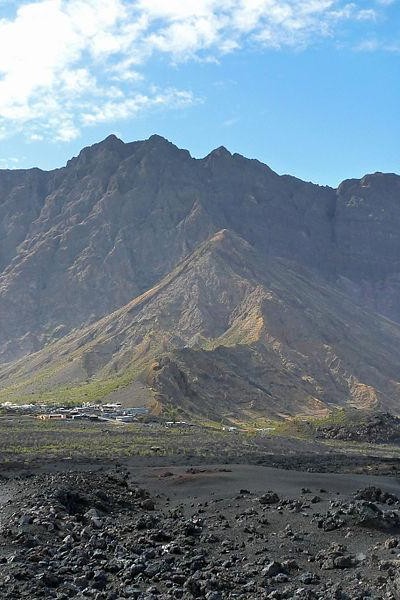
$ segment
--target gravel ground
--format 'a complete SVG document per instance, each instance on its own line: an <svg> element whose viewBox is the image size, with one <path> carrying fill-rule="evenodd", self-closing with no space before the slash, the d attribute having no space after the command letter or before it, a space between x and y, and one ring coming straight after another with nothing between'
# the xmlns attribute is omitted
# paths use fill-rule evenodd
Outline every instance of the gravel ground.
<svg viewBox="0 0 400 600"><path fill-rule="evenodd" d="M18 600L25 598L119 600L130 598L142 600L203 598L207 600L280 598L329 599L399 599L400 594L400 485L396 478L290 471L260 466L237 464L151 466L136 464L87 467L83 470L67 469L33 473L9 473L0 479L0 597Z"/></svg>

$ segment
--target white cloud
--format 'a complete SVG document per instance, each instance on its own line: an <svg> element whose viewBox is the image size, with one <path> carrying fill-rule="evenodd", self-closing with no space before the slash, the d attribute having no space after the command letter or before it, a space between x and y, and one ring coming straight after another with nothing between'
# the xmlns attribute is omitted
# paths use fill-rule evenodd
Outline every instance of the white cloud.
<svg viewBox="0 0 400 600"><path fill-rule="evenodd" d="M383 42L375 38L367 38L355 46L355 51L366 52L374 52L379 51L387 53L400 53L400 43L393 43Z"/></svg>
<svg viewBox="0 0 400 600"><path fill-rule="evenodd" d="M29 140L39 140L46 136L65 141L78 137L82 128L96 123L128 118L157 107L183 107L196 101L186 90L160 90L145 87L146 64L157 52L169 56L172 62L215 59L224 54L237 51L247 44L274 47L302 47L323 36L333 36L343 21L374 20L393 0L370 0L370 6L363 0L348 2L344 0L37 0L18 4L14 17L0 19L0 137L22 130Z"/></svg>
<svg viewBox="0 0 400 600"><path fill-rule="evenodd" d="M228 128L232 127L237 124L240 120L239 118L235 116L227 119L223 121L221 125L226 128Z"/></svg>
<svg viewBox="0 0 400 600"><path fill-rule="evenodd" d="M7 158L0 158L0 169L13 169L18 168L18 164L20 163L20 159L15 157L9 157Z"/></svg>
<svg viewBox="0 0 400 600"><path fill-rule="evenodd" d="M136 94L135 96L118 101L112 101L104 102L97 106L92 107L87 111L82 113L82 123L85 125L93 125L102 122L111 122L132 117L146 109L161 107L166 106L183 107L192 104L194 101L193 95L189 92L185 92L172 89L157 94L149 95Z"/></svg>

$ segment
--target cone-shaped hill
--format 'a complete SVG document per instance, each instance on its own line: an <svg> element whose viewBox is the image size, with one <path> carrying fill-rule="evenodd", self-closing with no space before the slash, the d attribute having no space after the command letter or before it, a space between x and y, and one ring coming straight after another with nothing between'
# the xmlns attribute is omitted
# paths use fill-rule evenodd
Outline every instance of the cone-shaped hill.
<svg viewBox="0 0 400 600"><path fill-rule="evenodd" d="M363 310L347 297L307 270L282 259L262 257L248 242L229 230L221 230L201 245L156 285L121 308L84 329L74 332L34 354L0 368L0 400L33 399L107 400L119 396L125 400L177 406L187 411L212 417L317 413L329 407L351 405L363 408L379 407L396 411L399 390L400 326L384 318Z"/></svg>

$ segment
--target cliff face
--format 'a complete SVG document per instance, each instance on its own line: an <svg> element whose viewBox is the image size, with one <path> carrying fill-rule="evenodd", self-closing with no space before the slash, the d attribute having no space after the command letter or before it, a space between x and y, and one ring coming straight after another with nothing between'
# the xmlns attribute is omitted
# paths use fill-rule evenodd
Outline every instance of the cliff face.
<svg viewBox="0 0 400 600"><path fill-rule="evenodd" d="M400 237L399 233L400 215L400 176L393 174L377 174L364 176L361 180L349 180L342 183L338 188L335 218L335 248L334 261L338 285L360 303L400 323Z"/></svg>
<svg viewBox="0 0 400 600"><path fill-rule="evenodd" d="M209 416L232 416L306 414L322 412L334 406L350 405L368 409L379 407L396 411L400 382L398 370L400 339L400 325L363 310L344 295L307 270L290 261L265 256L232 231L222 229L197 248L155 286L113 313L30 356L0 368L0 400L38 400L62 394L64 398L85 397L97 385L95 399L104 399L124 382L126 396L137 395L138 384L148 390L147 395L164 404L173 404L188 411Z"/></svg>
<svg viewBox="0 0 400 600"><path fill-rule="evenodd" d="M377 174L345 182L336 190L307 183L288 176L278 176L265 165L219 148L202 160L192 159L187 151L179 149L157 135L146 141L125 144L112 135L102 142L84 150L64 168L46 173L36 169L25 171L0 171L0 361L9 361L41 348L45 343L60 338L75 328L89 324L125 304L151 287L214 233L223 228L232 230L253 245L262 256L279 256L306 267L362 304L400 322L400 266L398 258L400 254L400 176Z"/></svg>

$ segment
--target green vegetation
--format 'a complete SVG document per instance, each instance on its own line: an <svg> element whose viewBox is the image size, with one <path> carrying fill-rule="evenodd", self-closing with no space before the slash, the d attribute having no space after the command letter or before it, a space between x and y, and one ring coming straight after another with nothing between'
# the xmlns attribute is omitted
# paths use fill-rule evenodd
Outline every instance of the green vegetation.
<svg viewBox="0 0 400 600"><path fill-rule="evenodd" d="M22 417L15 419L0 419L0 460L6 463L21 458L28 460L41 459L87 458L92 459L138 456L184 456L203 459L228 456L241 456L245 444L247 454L256 453L258 449L248 434L233 434L214 429L167 427L155 424L149 424L83 423L60 421L44 421L26 417Z"/></svg>
<svg viewBox="0 0 400 600"><path fill-rule="evenodd" d="M308 439L314 439L318 428L323 426L344 424L352 419L354 423L354 411L339 408L335 408L330 413L322 417L302 416L287 418L289 419L275 420L261 418L250 421L248 424L244 423L239 424L254 434L261 429L267 431L269 435L273 435L307 440Z"/></svg>
<svg viewBox="0 0 400 600"><path fill-rule="evenodd" d="M3 414L0 419L0 461L4 464L22 461L30 462L48 460L82 460L113 459L133 457L165 456L172 461L184 458L192 462L223 462L227 460L235 462L270 457L272 452L286 454L287 443L285 438L314 441L317 426L346 422L350 417L346 411L338 410L323 418L297 418L280 421L260 419L253 421L250 427L244 423L234 431L224 430L222 424L215 421L204 421L193 427L166 426L161 423L131 423L72 421L44 421L30 417ZM329 447L339 453L356 456L372 456L386 458L400 459L400 447L388 444L374 444L362 442L346 442L334 440L317 440L321 446ZM177 413L169 412L170 416Z"/></svg>
<svg viewBox="0 0 400 600"><path fill-rule="evenodd" d="M378 456L382 458L400 458L400 448L398 445L390 444L375 444L368 442L361 442L337 440L323 440L324 446L328 446L337 451L349 454L355 454L369 456Z"/></svg>
<svg viewBox="0 0 400 600"><path fill-rule="evenodd" d="M47 389L41 385L40 381L34 379L28 384L35 390L28 394L24 388L28 387L27 382L23 382L24 385L9 387L0 391L0 403L9 401L20 404L30 403L57 404L61 404L65 406L73 406L78 405L84 402L98 403L106 396L120 388L125 387L134 381L138 374L137 371L130 370L120 375L102 380L94 380L77 385L71 385Z"/></svg>

